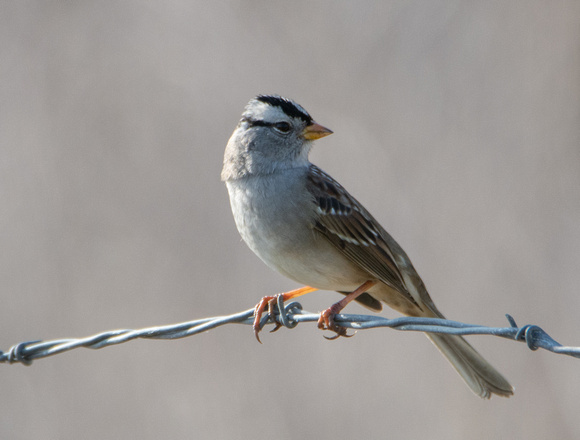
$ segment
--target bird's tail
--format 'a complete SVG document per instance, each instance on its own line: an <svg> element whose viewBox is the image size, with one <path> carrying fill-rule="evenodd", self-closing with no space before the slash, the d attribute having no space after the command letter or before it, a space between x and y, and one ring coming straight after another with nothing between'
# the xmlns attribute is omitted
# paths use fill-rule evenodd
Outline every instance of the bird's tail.
<svg viewBox="0 0 580 440"><path fill-rule="evenodd" d="M508 381L492 366L461 336L436 334L428 333L427 335L440 351L450 362L455 369L475 394L488 399L494 394L504 397L508 397L512 395L514 390Z"/></svg>

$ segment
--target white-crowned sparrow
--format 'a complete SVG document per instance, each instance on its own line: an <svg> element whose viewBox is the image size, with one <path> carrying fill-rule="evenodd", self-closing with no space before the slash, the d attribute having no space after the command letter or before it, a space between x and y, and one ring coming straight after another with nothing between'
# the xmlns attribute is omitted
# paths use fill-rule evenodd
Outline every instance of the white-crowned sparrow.
<svg viewBox="0 0 580 440"><path fill-rule="evenodd" d="M292 101L275 95L260 95L249 102L226 147L221 178L226 183L237 228L246 244L270 267L307 287L283 294L284 300L319 289L339 291L347 296L320 315L319 327L334 330L339 335L345 335L345 330L333 323L332 316L354 299L372 310L381 311L381 301L405 315L444 318L436 307L406 253L361 204L330 176L308 161L308 157L313 141L333 132L316 123L304 108ZM437 334L427 334L475 393L487 399L492 393L502 396L513 395L513 386L461 337ZM257 305L254 332L259 334L259 317L274 297L266 297Z"/></svg>

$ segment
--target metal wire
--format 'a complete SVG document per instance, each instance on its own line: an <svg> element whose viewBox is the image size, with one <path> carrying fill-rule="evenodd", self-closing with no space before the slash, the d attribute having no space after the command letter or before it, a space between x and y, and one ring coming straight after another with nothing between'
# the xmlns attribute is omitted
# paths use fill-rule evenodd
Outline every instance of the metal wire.
<svg viewBox="0 0 580 440"><path fill-rule="evenodd" d="M13 346L6 352L0 350L0 363L20 363L29 366L33 360L54 355L80 347L98 349L127 342L137 338L160 339L177 339L191 336L227 324L252 324L254 308L232 315L207 318L170 325L151 327L138 330L126 329L108 331L84 338L76 339L62 339L43 342L39 341L22 342ZM510 327L488 327L435 318L404 317L392 319L372 315L337 314L334 321L341 326L357 330L385 327L403 331L414 331L458 335L492 335L523 342L532 350L543 349L556 353L580 358L580 347L572 347L562 346L539 327L534 325L517 326L515 320L506 314ZM288 328L293 328L300 322L317 322L320 315L303 311L300 303L294 302L284 305L280 297L278 297L278 310L274 314L274 320ZM264 315L261 321L262 326L275 323L270 316Z"/></svg>

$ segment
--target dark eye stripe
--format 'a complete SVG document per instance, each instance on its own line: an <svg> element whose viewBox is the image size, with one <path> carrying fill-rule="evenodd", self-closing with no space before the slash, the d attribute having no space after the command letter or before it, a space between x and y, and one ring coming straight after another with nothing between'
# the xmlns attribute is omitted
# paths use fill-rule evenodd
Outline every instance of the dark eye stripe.
<svg viewBox="0 0 580 440"><path fill-rule="evenodd" d="M242 118L243 123L244 122L246 122L251 126L260 126L271 127L275 124L273 123L271 123L260 120L255 120L248 118Z"/></svg>
<svg viewBox="0 0 580 440"><path fill-rule="evenodd" d="M289 124L285 122L268 122L261 120L256 120L245 117L241 121L248 123L251 127L258 126L271 127L275 128L281 132L285 133L289 132L291 128Z"/></svg>

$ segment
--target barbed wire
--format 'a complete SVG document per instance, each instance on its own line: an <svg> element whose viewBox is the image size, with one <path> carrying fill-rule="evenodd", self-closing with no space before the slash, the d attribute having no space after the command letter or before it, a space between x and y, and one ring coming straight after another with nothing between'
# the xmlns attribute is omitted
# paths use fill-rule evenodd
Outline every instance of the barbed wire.
<svg viewBox="0 0 580 440"><path fill-rule="evenodd" d="M231 315L206 318L170 325L151 327L137 330L123 329L103 332L92 336L76 339L62 339L43 342L39 340L19 343L13 346L6 352L0 350L0 363L20 363L29 366L33 360L55 355L77 348L99 349L141 338L148 339L179 339L195 335L228 324L253 324L254 308ZM515 320L506 314L510 327L489 327L436 318L403 317L390 319L375 315L337 314L334 321L340 326L357 330L386 327L402 331L411 331L458 335L492 335L526 343L531 350L544 349L554 353L580 358L580 347L562 346L539 327L534 325L517 326ZM293 328L301 322L318 322L319 314L303 311L301 303L293 302L285 305L279 295L278 300L278 308L282 313L275 311L273 320L268 314L262 317L261 326L274 323L274 320L286 328Z"/></svg>

